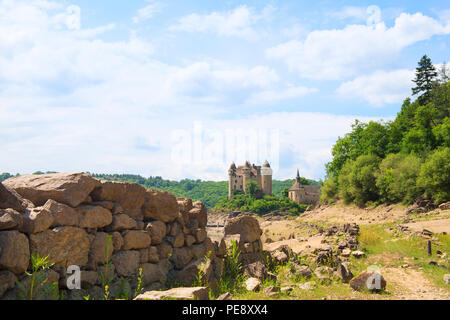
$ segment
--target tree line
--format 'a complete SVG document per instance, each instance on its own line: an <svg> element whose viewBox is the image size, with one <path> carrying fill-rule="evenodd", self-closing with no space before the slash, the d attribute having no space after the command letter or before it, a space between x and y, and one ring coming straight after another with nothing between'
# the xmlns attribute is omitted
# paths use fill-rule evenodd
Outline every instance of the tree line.
<svg viewBox="0 0 450 320"><path fill-rule="evenodd" d="M450 200L450 84L448 72L445 62L438 72L433 65L429 57L424 55L418 64L412 90L415 100L405 99L394 121L372 121L365 123L356 120L352 126L352 130L343 137L339 137L332 149L332 159L326 166L327 176L322 188L321 203L329 203L341 199L346 203L354 203L358 205L365 205L369 203L412 203L418 197L423 195L438 204Z"/></svg>

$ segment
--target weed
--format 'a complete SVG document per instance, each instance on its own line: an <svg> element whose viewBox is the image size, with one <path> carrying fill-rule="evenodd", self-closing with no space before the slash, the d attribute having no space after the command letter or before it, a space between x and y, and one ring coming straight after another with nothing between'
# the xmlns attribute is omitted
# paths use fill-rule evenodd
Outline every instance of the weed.
<svg viewBox="0 0 450 320"><path fill-rule="evenodd" d="M46 286L48 278L46 278L46 271L51 268L55 264L48 261L48 256L44 257L40 257L38 253L31 253L31 272L25 272L30 279L29 287L27 290L22 282L17 282L18 287L21 289L20 295L23 299L32 300L39 296L46 296L52 291L57 294L58 289L58 285L56 282ZM36 293L37 290L40 290L40 292Z"/></svg>

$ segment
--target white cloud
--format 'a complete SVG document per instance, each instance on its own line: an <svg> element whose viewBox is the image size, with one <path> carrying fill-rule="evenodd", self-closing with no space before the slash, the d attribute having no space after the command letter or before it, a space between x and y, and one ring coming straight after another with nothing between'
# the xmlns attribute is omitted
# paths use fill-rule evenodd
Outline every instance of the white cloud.
<svg viewBox="0 0 450 320"><path fill-rule="evenodd" d="M351 81L345 82L338 88L336 92L344 97L351 98L357 97L361 98L375 106L380 107L386 104L398 103L402 102L405 98L411 94L412 79L414 78L415 74L413 70L400 69L402 70L384 71L377 71L372 74L358 77Z"/></svg>
<svg viewBox="0 0 450 320"><path fill-rule="evenodd" d="M288 100L293 99L297 99L309 94L316 93L320 90L319 89L302 86L294 86L290 85L292 86L287 86L283 88L265 90L256 92L248 99L248 103L259 104L269 103L277 101Z"/></svg>
<svg viewBox="0 0 450 320"><path fill-rule="evenodd" d="M329 14L330 16L335 17L339 19L345 20L346 19L355 19L360 21L364 21L367 17L367 8L363 7L349 6L347 6L342 9L338 11L333 12Z"/></svg>
<svg viewBox="0 0 450 320"><path fill-rule="evenodd" d="M267 19L272 15L274 8L270 6L263 9L263 10L259 15L255 10L244 5L242 5L230 11L222 12L214 12L207 14L200 14L194 13L183 17L179 19L178 23L170 27L171 30L189 32L210 33L214 33L220 36L233 36L248 39L254 39L260 37L254 28L254 27L257 22L261 20Z"/></svg>
<svg viewBox="0 0 450 320"><path fill-rule="evenodd" d="M396 19L393 27L387 28L383 22L379 22L379 11L374 7L370 12L369 25L349 25L342 29L328 30L319 30L309 33L304 41L293 40L268 49L266 53L267 57L285 62L291 71L297 72L301 78L337 80L347 78L364 73L384 65L399 53L406 47L420 41L428 39L435 35L450 34L450 23L443 24L420 13L412 14L402 13Z"/></svg>
<svg viewBox="0 0 450 320"><path fill-rule="evenodd" d="M138 23L142 21L147 20L151 18L156 14L161 12L163 7L164 7L164 4L158 1L152 0L146 0L150 3L148 5L138 10L137 15L132 18L133 23Z"/></svg>

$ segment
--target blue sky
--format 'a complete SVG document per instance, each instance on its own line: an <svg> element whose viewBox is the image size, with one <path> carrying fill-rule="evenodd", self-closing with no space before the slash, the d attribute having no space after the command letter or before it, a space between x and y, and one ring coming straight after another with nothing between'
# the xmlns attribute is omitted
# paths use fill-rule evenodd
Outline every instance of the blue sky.
<svg viewBox="0 0 450 320"><path fill-rule="evenodd" d="M400 109L403 100L410 95L414 69L424 53L437 65L449 60L450 30L450 6L442 1L315 1L313 6L310 1L177 1L152 0L110 1L102 0L90 1L0 0L0 143L0 172L27 173L41 170L131 173L175 179L190 178L210 180L224 180L230 161L240 163L247 159L257 164L267 158L273 165L275 179L293 178L297 168L308 178L320 179L324 177L324 164L331 159L331 148L336 139L349 131L351 123L357 118L364 121L392 119Z"/></svg>

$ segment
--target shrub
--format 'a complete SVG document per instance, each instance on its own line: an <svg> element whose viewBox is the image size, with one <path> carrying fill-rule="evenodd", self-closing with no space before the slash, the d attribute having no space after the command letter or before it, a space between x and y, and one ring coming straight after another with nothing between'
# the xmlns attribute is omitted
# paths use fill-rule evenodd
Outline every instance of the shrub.
<svg viewBox="0 0 450 320"><path fill-rule="evenodd" d="M330 203L337 199L338 193L338 189L337 185L336 180L335 178L330 178L325 181L321 189L320 203Z"/></svg>
<svg viewBox="0 0 450 320"><path fill-rule="evenodd" d="M421 194L422 190L417 184L416 181L420 173L421 159L414 155L396 154L389 154L380 164L379 169L376 175L377 177L376 183L382 201L411 203Z"/></svg>

